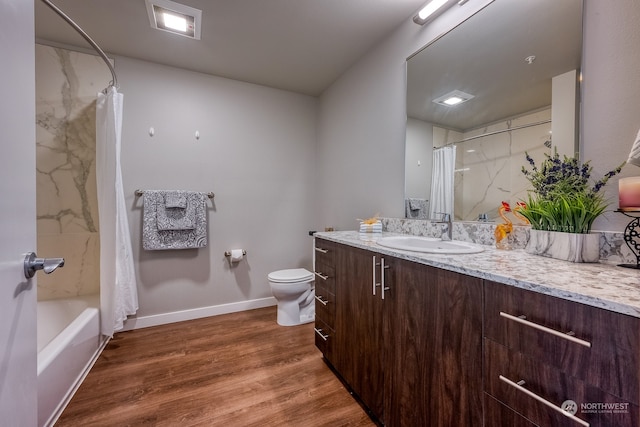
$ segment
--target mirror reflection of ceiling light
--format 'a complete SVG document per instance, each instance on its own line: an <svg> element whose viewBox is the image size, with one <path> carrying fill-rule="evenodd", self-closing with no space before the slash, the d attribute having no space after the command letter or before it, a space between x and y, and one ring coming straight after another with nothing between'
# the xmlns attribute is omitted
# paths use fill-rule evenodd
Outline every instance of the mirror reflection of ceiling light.
<svg viewBox="0 0 640 427"><path fill-rule="evenodd" d="M145 0L149 20L152 28L165 31L199 40L201 35L201 11L197 9L168 0Z"/></svg>
<svg viewBox="0 0 640 427"><path fill-rule="evenodd" d="M440 97L433 100L433 102L441 105L448 106L452 106L460 104L474 98L474 96L470 94L458 90L454 90Z"/></svg>
<svg viewBox="0 0 640 427"><path fill-rule="evenodd" d="M163 12L162 14L164 25L169 29L171 29L185 33L187 30L187 20L182 16L177 16L171 13Z"/></svg>

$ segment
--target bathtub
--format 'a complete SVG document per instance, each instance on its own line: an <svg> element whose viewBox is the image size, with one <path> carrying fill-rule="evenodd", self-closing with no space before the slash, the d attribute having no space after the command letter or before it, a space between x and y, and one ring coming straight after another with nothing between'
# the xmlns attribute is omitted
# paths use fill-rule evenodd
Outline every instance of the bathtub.
<svg viewBox="0 0 640 427"><path fill-rule="evenodd" d="M101 338L99 326L99 295L46 301L38 301L37 306L37 350L38 426L49 426L55 422L88 372L106 343L106 339Z"/></svg>

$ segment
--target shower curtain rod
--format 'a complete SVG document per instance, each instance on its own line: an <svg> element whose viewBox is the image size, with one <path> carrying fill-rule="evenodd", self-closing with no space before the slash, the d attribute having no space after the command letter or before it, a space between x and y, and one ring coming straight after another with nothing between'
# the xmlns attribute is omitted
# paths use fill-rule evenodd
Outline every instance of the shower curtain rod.
<svg viewBox="0 0 640 427"><path fill-rule="evenodd" d="M521 129L535 126L544 124L551 123L551 119L545 120L528 124L522 125L507 129L490 132L483 134L470 137L457 141L446 143L443 147L449 146L455 144L465 142L483 137L490 136L502 133ZM438 148L437 146L433 148Z"/></svg>
<svg viewBox="0 0 640 427"><path fill-rule="evenodd" d="M42 0L46 5L62 18L80 34L96 51L106 64L110 71L112 76L112 80L109 85L110 87L112 86L118 89L117 79L115 71L111 63L106 55L103 51L91 37L66 14L49 0Z"/></svg>

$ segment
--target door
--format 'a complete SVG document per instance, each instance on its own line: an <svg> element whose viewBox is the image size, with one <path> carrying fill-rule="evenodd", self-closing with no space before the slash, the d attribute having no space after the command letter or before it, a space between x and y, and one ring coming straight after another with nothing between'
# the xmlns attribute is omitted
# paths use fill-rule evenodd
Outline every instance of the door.
<svg viewBox="0 0 640 427"><path fill-rule="evenodd" d="M1 425L27 427L37 425L36 283L34 279L27 280L23 273L23 263L26 253L36 250L35 171L35 114L34 3L30 1L0 0L0 42L2 94L0 98L0 418Z"/></svg>
<svg viewBox="0 0 640 427"><path fill-rule="evenodd" d="M385 416L388 426L481 426L482 407L482 280L457 273L395 258L390 266L390 282L393 298L387 299L385 307L388 355L385 406Z"/></svg>
<svg viewBox="0 0 640 427"><path fill-rule="evenodd" d="M335 350L336 356L334 366L376 418L383 421L384 372L383 331L383 303L380 286L374 291L375 283L381 283L381 258L372 252L340 245L340 250L336 255L336 270L338 277L336 284ZM372 276L375 268L377 277Z"/></svg>

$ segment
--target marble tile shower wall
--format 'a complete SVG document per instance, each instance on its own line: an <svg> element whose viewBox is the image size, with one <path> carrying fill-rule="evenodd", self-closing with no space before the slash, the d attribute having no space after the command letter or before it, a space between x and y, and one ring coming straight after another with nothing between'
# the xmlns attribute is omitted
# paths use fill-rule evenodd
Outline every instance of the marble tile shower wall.
<svg viewBox="0 0 640 427"><path fill-rule="evenodd" d="M525 152L529 153L538 163L544 159L544 153L550 153L551 149L544 145L550 138L550 122L539 125L483 137L457 144L456 161L454 212L457 220L469 221L477 219L479 214L487 213L490 218L497 218L497 210L503 200L515 205L517 201L526 200L529 184L521 171L522 166L526 164ZM503 130L513 129L523 125L551 120L551 108L496 123L463 133L443 131L434 127L434 146L440 146L446 143Z"/></svg>
<svg viewBox="0 0 640 427"><path fill-rule="evenodd" d="M425 220L418 220L399 218L381 218L383 231L430 237L440 237L445 226L441 223L435 223ZM613 263L635 263L636 259L624 241L624 233L601 231L600 244L600 262ZM485 245L494 245L495 240L493 235L496 223L470 222L453 222L453 239L463 241ZM516 226L514 228L514 236L513 245L515 249L524 249L529 239L529 226Z"/></svg>
<svg viewBox="0 0 640 427"><path fill-rule="evenodd" d="M36 44L36 105L37 233L37 252L40 257L65 257L65 267L52 274L38 276L38 300L44 300L99 293L99 241L97 196L95 170L95 116L96 94L107 85L112 77L100 57Z"/></svg>

